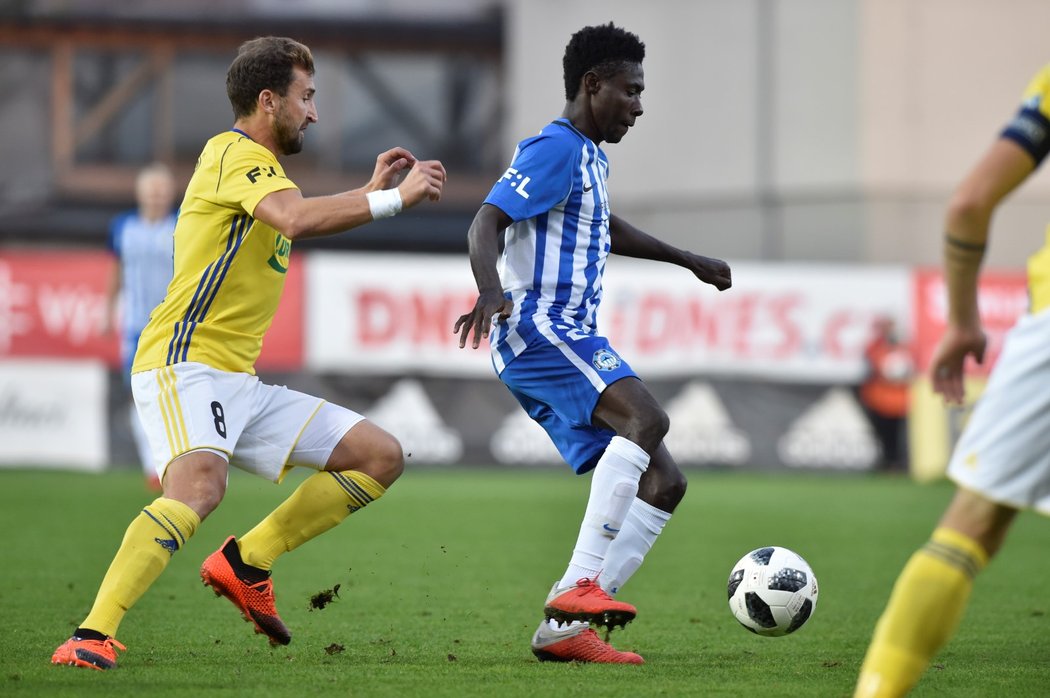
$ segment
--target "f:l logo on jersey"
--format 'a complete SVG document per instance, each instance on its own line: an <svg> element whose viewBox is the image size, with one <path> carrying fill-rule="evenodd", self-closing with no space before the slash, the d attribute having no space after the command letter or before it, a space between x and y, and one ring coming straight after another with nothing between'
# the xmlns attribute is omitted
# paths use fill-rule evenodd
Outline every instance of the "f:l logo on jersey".
<svg viewBox="0 0 1050 698"><path fill-rule="evenodd" d="M498 182L506 180L517 193L524 198L528 200L529 194L525 188L531 180L531 178L522 174L512 167L509 167L506 171L500 178Z"/></svg>

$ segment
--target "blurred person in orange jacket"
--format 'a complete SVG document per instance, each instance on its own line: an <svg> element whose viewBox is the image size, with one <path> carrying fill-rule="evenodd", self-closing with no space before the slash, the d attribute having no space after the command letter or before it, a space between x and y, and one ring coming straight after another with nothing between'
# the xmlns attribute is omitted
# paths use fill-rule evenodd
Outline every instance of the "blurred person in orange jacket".
<svg viewBox="0 0 1050 698"><path fill-rule="evenodd" d="M882 454L879 465L881 469L895 471L907 471L907 419L909 407L909 389L914 370L910 349L900 341L893 318L884 316L876 319L873 325L873 336L864 349L864 357L868 373L860 389L860 398L881 446Z"/></svg>

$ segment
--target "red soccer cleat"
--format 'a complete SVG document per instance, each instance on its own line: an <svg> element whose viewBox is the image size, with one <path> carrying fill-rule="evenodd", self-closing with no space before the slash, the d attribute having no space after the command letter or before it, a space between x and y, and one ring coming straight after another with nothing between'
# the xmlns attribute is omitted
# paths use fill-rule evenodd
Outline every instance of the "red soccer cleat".
<svg viewBox="0 0 1050 698"><path fill-rule="evenodd" d="M600 639L597 633L587 625L580 623L560 631L551 629L546 619L537 630L532 639L531 645L534 655L541 661L605 663L616 664L644 664L644 659L636 653L619 651Z"/></svg>
<svg viewBox="0 0 1050 698"><path fill-rule="evenodd" d="M104 641L92 639L83 639L73 636L56 649L51 659L52 664L64 665L101 670L108 670L116 667L117 659L116 650L126 651L125 646L113 638L108 638Z"/></svg>
<svg viewBox="0 0 1050 698"><path fill-rule="evenodd" d="M614 600L599 585L596 578L581 578L576 584L565 589L558 589L557 583L552 589L545 603L544 611L547 618L561 622L582 621L611 629L617 626L623 626L635 618L637 612L635 606Z"/></svg>
<svg viewBox="0 0 1050 698"><path fill-rule="evenodd" d="M271 645L286 645L290 643L291 637L290 632L278 615L275 605L272 580L268 578L258 583L248 583L237 576L228 558L231 555L239 557L239 551L229 549L237 543L231 535L218 550L210 555L203 563L200 572L203 583L211 587L217 596L224 596L237 606L245 620L255 623L255 633L267 635Z"/></svg>

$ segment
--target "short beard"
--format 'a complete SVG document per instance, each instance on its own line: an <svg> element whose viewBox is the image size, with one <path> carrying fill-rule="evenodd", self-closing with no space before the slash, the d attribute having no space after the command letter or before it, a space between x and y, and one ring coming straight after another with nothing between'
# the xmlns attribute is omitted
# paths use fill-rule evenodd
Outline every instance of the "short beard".
<svg viewBox="0 0 1050 698"><path fill-rule="evenodd" d="M301 152L304 140L301 131L297 129L290 132L284 131L275 127L275 139L280 152L284 155L292 155Z"/></svg>
<svg viewBox="0 0 1050 698"><path fill-rule="evenodd" d="M304 140L302 131L298 128L286 129L284 123L284 112L281 108L277 114L272 128L275 142L279 150L282 155L292 155L301 152Z"/></svg>

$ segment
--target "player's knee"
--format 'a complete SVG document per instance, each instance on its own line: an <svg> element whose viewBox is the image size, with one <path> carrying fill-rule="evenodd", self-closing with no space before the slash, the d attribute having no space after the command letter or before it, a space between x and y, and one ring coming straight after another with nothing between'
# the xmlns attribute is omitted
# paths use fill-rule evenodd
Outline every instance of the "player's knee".
<svg viewBox="0 0 1050 698"><path fill-rule="evenodd" d="M661 443L669 430L670 426L670 418L664 410L660 409L655 419L654 431L659 434L659 440Z"/></svg>
<svg viewBox="0 0 1050 698"><path fill-rule="evenodd" d="M203 520L221 503L226 491L228 466L224 460L202 451L187 454L175 460L169 465L163 481L163 496L180 501L190 507Z"/></svg>
<svg viewBox="0 0 1050 698"><path fill-rule="evenodd" d="M202 521L213 511L218 507L224 497L226 489L224 482L216 486L208 488L203 488L197 492L197 497L195 501L187 503L198 515Z"/></svg>
<svg viewBox="0 0 1050 698"><path fill-rule="evenodd" d="M659 507L667 511L672 511L684 497L687 489L688 483L687 479L681 470L675 469L673 472L667 473L664 477L660 478L658 496L661 502L665 506Z"/></svg>
<svg viewBox="0 0 1050 698"><path fill-rule="evenodd" d="M659 408L655 408L644 412L638 415L635 427L637 438L633 440L650 455L663 440L669 430L670 422L669 418L665 411Z"/></svg>
<svg viewBox="0 0 1050 698"><path fill-rule="evenodd" d="M368 471L370 476L385 487L392 485L400 476L403 472L405 463L405 457L402 445L395 437L391 436L375 444L369 459Z"/></svg>
<svg viewBox="0 0 1050 698"><path fill-rule="evenodd" d="M675 468L672 472L668 473L665 488L669 494L677 495L680 500L684 496L688 486L688 481L684 473L679 469Z"/></svg>
<svg viewBox="0 0 1050 698"><path fill-rule="evenodd" d="M638 497L644 501L666 512L673 512L684 496L687 488L687 479L680 469L672 462L661 459L650 462L650 467L643 475L639 483Z"/></svg>
<svg viewBox="0 0 1050 698"><path fill-rule="evenodd" d="M224 497L226 490L226 477L219 478L209 477L203 477L196 481L191 483L186 487L181 488L181 492L174 495L165 490L165 495L180 500L196 512L202 521L218 507Z"/></svg>

